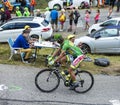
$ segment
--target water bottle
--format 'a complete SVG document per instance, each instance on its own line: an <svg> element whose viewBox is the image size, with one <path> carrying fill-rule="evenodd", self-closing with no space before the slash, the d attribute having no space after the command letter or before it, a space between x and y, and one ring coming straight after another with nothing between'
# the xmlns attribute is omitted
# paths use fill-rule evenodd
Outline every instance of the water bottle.
<svg viewBox="0 0 120 105"><path fill-rule="evenodd" d="M42 44L42 36L43 35L39 36L39 43Z"/></svg>
<svg viewBox="0 0 120 105"><path fill-rule="evenodd" d="M70 77L71 77L68 71L66 70L62 71L61 73L65 78L64 86L65 84L65 86L69 86L70 81L69 83L70 79Z"/></svg>

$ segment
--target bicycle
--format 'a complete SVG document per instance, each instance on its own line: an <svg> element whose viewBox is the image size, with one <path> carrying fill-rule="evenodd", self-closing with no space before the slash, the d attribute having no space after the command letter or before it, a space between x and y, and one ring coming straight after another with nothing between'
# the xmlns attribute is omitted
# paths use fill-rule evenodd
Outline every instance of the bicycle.
<svg viewBox="0 0 120 105"><path fill-rule="evenodd" d="M60 68L60 64L55 64L54 66L47 69L44 69L39 72L38 73L35 77L35 84L38 89L43 92L51 92L57 89L60 84L60 79L62 79L64 83L64 84L66 87L70 87L72 85L72 81L70 77L69 80L66 81L66 80L65 76L62 75L59 66ZM93 86L94 82L94 78L92 74L90 72L83 70L79 70L79 68L78 68L75 70L76 80L79 84L79 86L74 89L75 92L80 93L85 93L89 91Z"/></svg>

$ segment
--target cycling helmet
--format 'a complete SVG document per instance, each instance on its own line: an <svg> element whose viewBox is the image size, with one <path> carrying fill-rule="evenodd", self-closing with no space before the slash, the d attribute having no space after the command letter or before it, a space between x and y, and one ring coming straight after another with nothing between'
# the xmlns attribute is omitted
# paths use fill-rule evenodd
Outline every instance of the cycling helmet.
<svg viewBox="0 0 120 105"><path fill-rule="evenodd" d="M54 36L54 40L58 42L58 43L62 43L64 40L61 34L55 34Z"/></svg>
<svg viewBox="0 0 120 105"><path fill-rule="evenodd" d="M67 39L70 40L70 39L75 37L76 36L71 34L69 35L68 35Z"/></svg>

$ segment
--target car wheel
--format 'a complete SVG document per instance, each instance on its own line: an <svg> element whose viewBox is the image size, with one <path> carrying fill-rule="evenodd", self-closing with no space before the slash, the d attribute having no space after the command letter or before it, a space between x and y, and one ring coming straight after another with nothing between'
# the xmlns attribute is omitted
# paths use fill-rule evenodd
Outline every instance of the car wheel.
<svg viewBox="0 0 120 105"><path fill-rule="evenodd" d="M81 48L84 54L91 53L91 50L89 46L88 45L83 43Z"/></svg>
<svg viewBox="0 0 120 105"><path fill-rule="evenodd" d="M53 7L53 8L56 7L57 7L58 12L60 9L61 11L61 6L59 4L55 4Z"/></svg>
<svg viewBox="0 0 120 105"><path fill-rule="evenodd" d="M94 28L91 32L92 33L96 31Z"/></svg>

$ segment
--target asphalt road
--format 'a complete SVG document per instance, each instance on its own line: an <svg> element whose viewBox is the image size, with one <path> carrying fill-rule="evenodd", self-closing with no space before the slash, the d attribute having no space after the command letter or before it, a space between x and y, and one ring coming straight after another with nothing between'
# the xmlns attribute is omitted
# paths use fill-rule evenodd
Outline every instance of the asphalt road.
<svg viewBox="0 0 120 105"><path fill-rule="evenodd" d="M29 65L22 66L6 65L0 64L0 105L120 105L120 81L120 76L116 76L98 75L94 75L95 83L92 89L88 92L84 94L79 94L71 90L64 86L62 82L61 83L58 89L54 91L51 93L44 93L38 90L35 85L34 82L35 76L41 69L28 66ZM115 102L118 103L119 103L119 104L115 104Z"/></svg>

